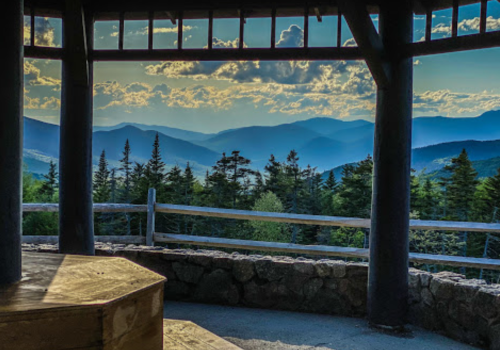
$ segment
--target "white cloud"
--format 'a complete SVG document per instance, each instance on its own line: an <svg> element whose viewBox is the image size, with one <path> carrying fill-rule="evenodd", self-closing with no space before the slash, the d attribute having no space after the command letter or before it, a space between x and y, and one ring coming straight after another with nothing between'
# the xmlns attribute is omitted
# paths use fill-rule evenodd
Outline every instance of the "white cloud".
<svg viewBox="0 0 500 350"><path fill-rule="evenodd" d="M276 47L289 48L295 48L304 46L304 30L297 25L293 24L288 29L281 32L279 41L276 43Z"/></svg>

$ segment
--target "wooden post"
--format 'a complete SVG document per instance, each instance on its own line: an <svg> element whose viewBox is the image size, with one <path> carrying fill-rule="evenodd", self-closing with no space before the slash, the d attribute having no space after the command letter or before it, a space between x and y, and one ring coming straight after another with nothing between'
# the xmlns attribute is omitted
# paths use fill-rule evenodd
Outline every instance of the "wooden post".
<svg viewBox="0 0 500 350"><path fill-rule="evenodd" d="M85 14L81 0L67 0L63 18L63 42L65 53L62 63L61 118L60 135L60 164L59 249L61 253L94 255L94 237L92 201L92 108L93 97L92 90L92 64L88 61L87 47L91 47L93 39L92 22Z"/></svg>
<svg viewBox="0 0 500 350"><path fill-rule="evenodd" d="M146 241L146 245L150 246L154 246L154 242L155 220L155 215L156 195L156 191L154 188L150 188L148 194L148 200L147 209L148 207L147 216L147 222Z"/></svg>
<svg viewBox="0 0 500 350"><path fill-rule="evenodd" d="M0 118L0 147L2 154L0 158L0 284L13 283L21 278L22 191L22 153L23 145L22 141L23 121L23 23L24 1L10 1L4 4L4 8L1 13L0 28L1 32L5 33L0 40L4 65L4 69L0 70L1 89L0 94L0 104L2 108L2 114Z"/></svg>
<svg viewBox="0 0 500 350"><path fill-rule="evenodd" d="M401 1L380 6L380 34L386 55L385 59L390 79L386 87L378 89L375 128L372 218L370 241L370 258L368 304L369 321L376 326L386 326L396 328L404 327L406 321L408 294L409 231L410 168L411 154L412 101L413 67L412 58L403 58L400 54L400 48L413 41L413 17L410 1Z"/></svg>

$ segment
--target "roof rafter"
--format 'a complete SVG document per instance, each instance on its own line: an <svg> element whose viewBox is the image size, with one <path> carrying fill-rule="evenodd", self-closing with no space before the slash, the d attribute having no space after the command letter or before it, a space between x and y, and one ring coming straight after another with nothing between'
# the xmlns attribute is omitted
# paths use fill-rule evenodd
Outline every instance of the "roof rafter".
<svg viewBox="0 0 500 350"><path fill-rule="evenodd" d="M339 6L348 24L361 52L363 55L370 71L379 88L383 88L388 85L390 77L384 59L384 49L382 41L374 26L367 9L365 5L360 3L355 3L350 0L338 0Z"/></svg>

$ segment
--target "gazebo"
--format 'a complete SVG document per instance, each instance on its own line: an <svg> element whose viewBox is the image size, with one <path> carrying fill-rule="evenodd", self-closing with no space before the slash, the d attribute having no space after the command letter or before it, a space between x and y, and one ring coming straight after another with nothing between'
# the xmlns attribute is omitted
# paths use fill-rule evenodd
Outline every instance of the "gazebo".
<svg viewBox="0 0 500 350"><path fill-rule="evenodd" d="M92 195L93 63L99 61L162 61L299 60L365 60L377 85L374 156L374 169L368 293L368 317L373 325L398 329L406 323L408 293L410 176L413 86L413 57L418 56L487 48L500 46L500 32L488 32L486 27L488 0L340 0L210 1L188 0L174 3L151 0L17 0L5 2L1 21L4 68L1 72L2 92L0 99L3 109L0 125L0 239L0 285L14 285L20 281L22 268L21 239L22 206L23 72L23 57L62 60L62 80L60 158L59 244L60 254L94 255L94 240ZM321 16L334 15L345 17L357 43L357 47L343 47L339 39L335 47L309 47L307 37L309 15ZM34 30L28 44L23 46L23 16L44 16L61 17L63 21L63 45L59 48L35 47ZM275 42L277 16L304 16L304 45L300 48L278 48ZM239 47L232 49L212 48L213 18L240 18ZM250 17L270 17L272 23L269 49L244 48L245 19ZM206 17L210 23L206 49L186 49L182 47L182 20ZM148 49L124 50L124 22L130 19L149 20ZM94 50L94 22L105 19L119 20L118 49ZM155 49L153 43L153 26L156 19L167 19L178 24L178 47L174 49ZM458 36L458 13L460 6L481 3L479 34ZM433 11L449 8L453 11L450 38L431 40ZM425 41L413 41L413 23L415 14L427 16ZM379 29L375 28L370 14L379 14Z"/></svg>

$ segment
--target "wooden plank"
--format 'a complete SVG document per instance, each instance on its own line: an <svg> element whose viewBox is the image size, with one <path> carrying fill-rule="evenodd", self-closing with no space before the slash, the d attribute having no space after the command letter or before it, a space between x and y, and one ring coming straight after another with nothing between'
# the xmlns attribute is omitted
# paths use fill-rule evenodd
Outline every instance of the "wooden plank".
<svg viewBox="0 0 500 350"><path fill-rule="evenodd" d="M164 345L164 349L181 350L241 350L241 348L223 339L201 327L189 321L165 319L163 321Z"/></svg>
<svg viewBox="0 0 500 350"><path fill-rule="evenodd" d="M500 270L500 259L473 258L467 257L453 256L439 255L435 255L416 253L410 253L410 261L415 263L430 264L438 264L450 266L465 267L476 268L481 269Z"/></svg>
<svg viewBox="0 0 500 350"><path fill-rule="evenodd" d="M158 212L189 215L213 217L232 219L251 220L312 225L346 227L371 228L371 219L326 216L298 214L264 212L200 207L176 205L164 204L156 204L155 209ZM471 222L436 221L410 220L410 229L457 231L484 232L495 232L500 233L500 224L477 223Z"/></svg>
<svg viewBox="0 0 500 350"><path fill-rule="evenodd" d="M155 216L156 194L156 190L152 188L150 188L148 194L148 203L147 220L146 241L146 245L150 246L154 246L153 236L155 229Z"/></svg>
<svg viewBox="0 0 500 350"><path fill-rule="evenodd" d="M486 34L487 26L487 12L488 0L481 0L480 17L480 33L484 34L485 32Z"/></svg>
<svg viewBox="0 0 500 350"><path fill-rule="evenodd" d="M93 212L109 212L114 213L123 212L147 212L147 205L120 204L99 203L95 203L93 206ZM59 212L59 205L56 203L24 203L23 206L23 212Z"/></svg>
<svg viewBox="0 0 500 350"><path fill-rule="evenodd" d="M163 285L165 278L122 258L78 256L57 254L23 253L23 279L16 285L0 285L0 349L52 350L75 349L93 349L108 350L117 349L130 350L134 349L155 350L162 347Z"/></svg>
<svg viewBox="0 0 500 350"><path fill-rule="evenodd" d="M358 258L368 258L369 253L368 249L353 248L347 247L324 246L314 245L302 245L287 243L252 241L209 237L175 234L155 233L155 242L188 244L224 248L251 250L281 252L302 254L341 257Z"/></svg>
<svg viewBox="0 0 500 350"><path fill-rule="evenodd" d="M145 237L139 236L119 236L115 235L113 236L95 236L95 241L104 243L125 244L134 244L145 245L146 241ZM31 244L57 244L59 240L59 236L51 236L33 235L35 236L27 235L22 235L22 243Z"/></svg>
<svg viewBox="0 0 500 350"><path fill-rule="evenodd" d="M166 243L175 243L224 248L279 252L312 255L369 259L369 250L358 248L329 246L311 245L302 245L287 243L253 241L208 237L173 234L155 233L155 241ZM415 253L410 253L410 261L415 263L438 264L452 266L469 267L482 269L500 270L500 259L492 259L476 258Z"/></svg>
<svg viewBox="0 0 500 350"><path fill-rule="evenodd" d="M426 42L420 42L409 44L405 50L408 57L413 56L420 56L456 52L483 49L496 47L500 47L500 31L491 32L459 36L453 38L449 38L433 40Z"/></svg>
<svg viewBox="0 0 500 350"><path fill-rule="evenodd" d="M277 48L273 49L265 48L246 48L242 50L228 49L206 50L208 49L187 49L181 50L180 47L176 49L135 50L96 50L92 52L92 59L95 61L157 61L161 60L196 61L215 61L238 60L258 60L262 61L273 60L359 60L363 59L360 49L357 47L307 48Z"/></svg>
<svg viewBox="0 0 500 350"><path fill-rule="evenodd" d="M341 226L365 228L370 227L370 220L366 219L312 215L279 213L239 210L211 208L164 204L156 204L155 211L162 213L167 213L224 218L232 219L253 220L288 223L328 226Z"/></svg>
<svg viewBox="0 0 500 350"><path fill-rule="evenodd" d="M365 4L359 2L355 2L351 0L339 0L338 4L363 55L370 71L379 88L383 88L389 84L390 76L384 60L384 47L382 41L375 28Z"/></svg>

